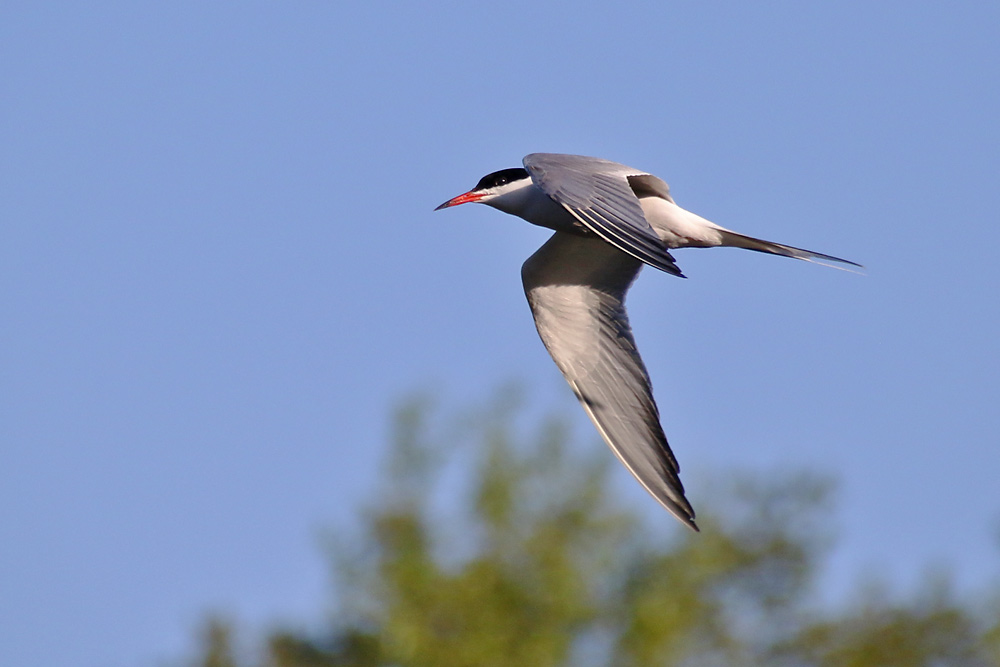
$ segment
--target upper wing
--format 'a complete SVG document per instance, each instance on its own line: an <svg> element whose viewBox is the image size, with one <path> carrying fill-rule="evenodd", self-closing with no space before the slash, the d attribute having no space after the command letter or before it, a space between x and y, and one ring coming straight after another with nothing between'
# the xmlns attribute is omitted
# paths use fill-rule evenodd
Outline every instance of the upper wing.
<svg viewBox="0 0 1000 667"><path fill-rule="evenodd" d="M678 466L661 427L647 372L636 348L624 307L625 294L641 268L641 262L598 239L557 232L522 266L522 280L540 337L600 433L615 454L651 495L683 522L697 530L693 509L685 497Z"/></svg>
<svg viewBox="0 0 1000 667"><path fill-rule="evenodd" d="M642 172L608 160L570 155L535 153L525 157L522 162L535 184L545 193L565 208L584 225L610 244L654 267L677 276L683 277L673 258L647 221L638 200L629 183L629 176L650 176ZM655 178L665 189L667 184Z"/></svg>

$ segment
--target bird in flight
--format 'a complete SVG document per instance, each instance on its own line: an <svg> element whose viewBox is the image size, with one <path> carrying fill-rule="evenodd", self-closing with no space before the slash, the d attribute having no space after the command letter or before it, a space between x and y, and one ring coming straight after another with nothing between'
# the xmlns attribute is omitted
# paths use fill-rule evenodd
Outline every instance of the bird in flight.
<svg viewBox="0 0 1000 667"><path fill-rule="evenodd" d="M645 263L675 276L684 277L669 250L687 247L737 247L843 268L861 266L844 259L742 235L715 224L674 204L667 183L653 175L612 161L576 155L536 153L523 158L523 168L504 169L484 176L473 189L449 200L435 210L472 202L485 204L556 232L521 266L525 293L541 340L606 443L641 485L681 522L698 531L695 514L679 478L679 467L662 429L647 370L637 350L624 306L625 295Z"/></svg>

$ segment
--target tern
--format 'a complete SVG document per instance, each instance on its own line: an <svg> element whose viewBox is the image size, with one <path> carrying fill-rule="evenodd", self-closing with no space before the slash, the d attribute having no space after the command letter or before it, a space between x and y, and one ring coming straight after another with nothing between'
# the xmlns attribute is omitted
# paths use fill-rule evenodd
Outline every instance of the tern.
<svg viewBox="0 0 1000 667"><path fill-rule="evenodd" d="M540 338L607 445L649 493L684 524L698 531L694 512L679 477L679 467L662 428L649 377L635 344L624 304L626 294L644 263L677 277L684 277L669 251L677 248L731 246L843 268L861 265L837 257L750 237L728 230L676 205L666 182L651 174L609 160L575 155L535 153L523 158L523 168L504 169L484 176L473 189L442 204L435 211L465 203L482 203L556 232L522 266L522 283Z"/></svg>

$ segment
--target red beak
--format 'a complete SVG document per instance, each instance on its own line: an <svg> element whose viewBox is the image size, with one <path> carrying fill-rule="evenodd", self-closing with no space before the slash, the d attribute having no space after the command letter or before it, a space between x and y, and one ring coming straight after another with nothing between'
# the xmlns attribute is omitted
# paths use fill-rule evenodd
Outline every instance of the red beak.
<svg viewBox="0 0 1000 667"><path fill-rule="evenodd" d="M470 192L466 192L447 201L433 210L439 210L461 204L476 202L483 198L485 195L481 193Z"/></svg>

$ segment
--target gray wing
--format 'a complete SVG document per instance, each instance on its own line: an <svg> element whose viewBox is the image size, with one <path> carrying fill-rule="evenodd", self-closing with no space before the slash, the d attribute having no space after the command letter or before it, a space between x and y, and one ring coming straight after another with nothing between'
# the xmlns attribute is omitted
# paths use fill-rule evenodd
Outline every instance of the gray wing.
<svg viewBox="0 0 1000 667"><path fill-rule="evenodd" d="M525 157L522 163L536 185L584 225L608 243L654 267L676 276L683 277L672 256L646 220L638 199L629 183L629 176L655 180L666 189L666 184L652 176L620 164L602 159L571 155L535 153Z"/></svg>
<svg viewBox="0 0 1000 667"><path fill-rule="evenodd" d="M642 266L641 262L609 245L600 239L557 232L522 266L522 278L526 294L541 339L605 441L625 466L658 501L683 522L696 530L693 509L685 497L678 466L661 427L647 372L636 348L624 306L624 297Z"/></svg>

